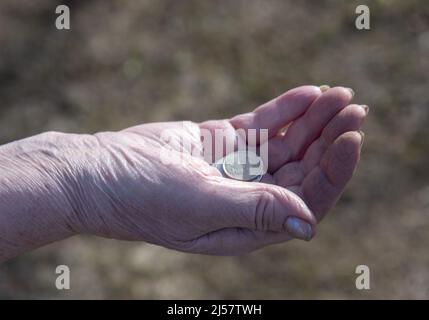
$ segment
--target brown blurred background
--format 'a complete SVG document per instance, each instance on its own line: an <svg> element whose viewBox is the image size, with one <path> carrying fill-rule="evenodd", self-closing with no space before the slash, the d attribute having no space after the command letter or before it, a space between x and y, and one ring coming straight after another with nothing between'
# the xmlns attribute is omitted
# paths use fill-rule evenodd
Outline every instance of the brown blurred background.
<svg viewBox="0 0 429 320"><path fill-rule="evenodd" d="M0 266L0 298L262 298L275 299L298 298L429 298L429 82L429 4L427 0L320 1L264 0L160 0L68 1L43 0L33 1L2 0L0 4L0 144L48 130L72 132L95 132L101 130L116 130L142 122L190 119L196 121L230 116L246 111L292 87L304 84L350 85L356 92L355 101L370 105L370 115L365 124L366 141L360 167L337 207L320 226L316 238L310 243L295 241L267 248L244 257L212 257L184 254L141 243L129 243L90 237L76 237L32 252ZM55 6L65 3L71 7L72 31L58 31L55 27ZM55 266L66 263L71 269L71 290L59 292L55 288ZM358 4L368 4L371 10L371 31L358 31L355 27L355 9ZM355 266L366 263L371 269L371 291L360 291L355 288Z"/></svg>

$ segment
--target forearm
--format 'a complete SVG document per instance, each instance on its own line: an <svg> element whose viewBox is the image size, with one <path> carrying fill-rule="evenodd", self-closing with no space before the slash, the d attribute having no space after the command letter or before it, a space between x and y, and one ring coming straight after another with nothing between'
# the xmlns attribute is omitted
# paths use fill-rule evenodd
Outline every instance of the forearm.
<svg viewBox="0 0 429 320"><path fill-rule="evenodd" d="M55 241L71 236L73 232L67 225L67 217L71 215L73 210L69 203L66 188L58 180L61 170L52 145L48 143L44 143L37 136L14 142L0 147L0 263L19 254Z"/></svg>

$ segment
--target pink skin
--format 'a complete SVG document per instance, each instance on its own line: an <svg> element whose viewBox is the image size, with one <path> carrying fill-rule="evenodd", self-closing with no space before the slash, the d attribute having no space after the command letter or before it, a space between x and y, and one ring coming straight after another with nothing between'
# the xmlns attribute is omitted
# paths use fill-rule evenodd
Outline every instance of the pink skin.
<svg viewBox="0 0 429 320"><path fill-rule="evenodd" d="M118 239L143 241L186 252L221 255L244 254L271 244L283 242L295 238L308 240L314 235L316 223L333 207L355 170L359 157L363 138L359 129L368 111L363 106L349 104L353 95L347 88L337 87L322 93L318 87L304 86L292 90L248 113L239 115L227 120L208 121L200 124L176 122L143 124L117 132L103 132L92 135L65 134L49 132L5 145L0 148L0 262L29 250L77 234L86 233ZM235 142L235 129L269 129L269 172L260 183L241 182L224 178L201 157L181 152L178 144L171 157L182 157L185 161L179 164L167 165L160 162L161 132L166 129L175 129L177 142L187 140L193 148L208 148L200 139L201 128L213 131L226 128ZM280 130L290 124L286 134Z"/></svg>

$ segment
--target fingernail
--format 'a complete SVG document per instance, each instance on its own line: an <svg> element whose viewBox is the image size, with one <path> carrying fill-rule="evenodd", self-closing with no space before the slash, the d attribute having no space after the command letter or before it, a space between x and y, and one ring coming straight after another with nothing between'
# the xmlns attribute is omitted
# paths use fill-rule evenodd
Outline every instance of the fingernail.
<svg viewBox="0 0 429 320"><path fill-rule="evenodd" d="M313 229L311 225L303 220L290 216L286 221L286 231L294 237L302 240L309 241L313 236Z"/></svg>
<svg viewBox="0 0 429 320"><path fill-rule="evenodd" d="M369 107L366 105L361 105L361 107L365 110L366 116L369 112Z"/></svg>
<svg viewBox="0 0 429 320"><path fill-rule="evenodd" d="M346 87L347 91L348 89L351 94L352 98L353 98L355 94L354 90L350 88L347 88Z"/></svg>
<svg viewBox="0 0 429 320"><path fill-rule="evenodd" d="M358 131L361 136L361 143L360 145L362 148L362 144L363 146L365 136L364 132L359 130L360 131Z"/></svg>
<svg viewBox="0 0 429 320"><path fill-rule="evenodd" d="M319 87L322 93L323 92L324 92L330 89L330 86L328 85L320 85Z"/></svg>

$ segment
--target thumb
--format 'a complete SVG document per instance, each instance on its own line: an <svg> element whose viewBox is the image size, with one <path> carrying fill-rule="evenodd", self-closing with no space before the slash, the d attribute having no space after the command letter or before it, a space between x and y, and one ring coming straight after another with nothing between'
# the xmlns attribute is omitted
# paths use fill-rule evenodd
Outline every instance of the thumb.
<svg viewBox="0 0 429 320"><path fill-rule="evenodd" d="M211 195L208 200L210 202L206 205L208 215L207 219L212 222L214 229L238 227L259 231L286 232L293 237L305 240L311 239L314 233L314 229L316 222L314 215L301 198L294 193L284 188L274 185L262 183L257 183L237 181L220 177L216 177L209 185Z"/></svg>

